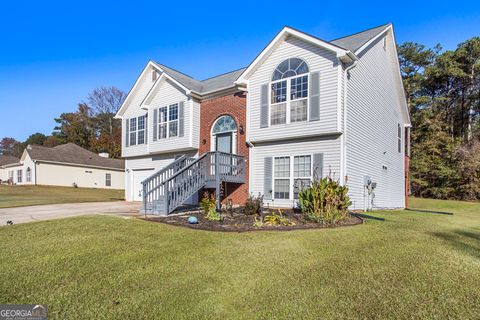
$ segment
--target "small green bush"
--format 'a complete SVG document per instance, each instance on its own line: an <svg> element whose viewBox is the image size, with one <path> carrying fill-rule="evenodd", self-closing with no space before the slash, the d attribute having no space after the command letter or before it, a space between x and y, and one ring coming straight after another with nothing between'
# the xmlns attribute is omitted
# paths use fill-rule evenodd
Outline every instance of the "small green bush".
<svg viewBox="0 0 480 320"><path fill-rule="evenodd" d="M328 225L332 225L349 217L348 207L352 204L348 195L348 187L340 185L340 183L327 176L326 178L313 180L310 186L304 189L299 192L299 202L301 210L305 217L310 220Z"/></svg>
<svg viewBox="0 0 480 320"><path fill-rule="evenodd" d="M249 196L245 204L245 208L244 211L246 215L257 215L261 214L261 212L263 205L263 196L259 192L258 196L250 195Z"/></svg>

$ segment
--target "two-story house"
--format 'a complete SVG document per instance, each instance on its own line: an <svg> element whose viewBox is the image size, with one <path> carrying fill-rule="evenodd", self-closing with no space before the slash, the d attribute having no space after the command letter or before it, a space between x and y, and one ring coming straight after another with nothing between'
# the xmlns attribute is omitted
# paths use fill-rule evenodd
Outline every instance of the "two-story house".
<svg viewBox="0 0 480 320"><path fill-rule="evenodd" d="M123 121L122 155L126 161L126 199L130 201L144 201L144 209L150 212L163 214L170 213L181 204L196 203L202 189L214 189L218 199L236 205L242 205L249 194L263 194L266 205L281 207L295 206L298 191L315 177L330 176L349 186L353 209L398 208L406 207L406 155L410 121L400 73L393 28L391 23L334 40L326 41L289 27L283 28L248 67L200 81L164 65L151 61L146 65L116 116Z"/></svg>

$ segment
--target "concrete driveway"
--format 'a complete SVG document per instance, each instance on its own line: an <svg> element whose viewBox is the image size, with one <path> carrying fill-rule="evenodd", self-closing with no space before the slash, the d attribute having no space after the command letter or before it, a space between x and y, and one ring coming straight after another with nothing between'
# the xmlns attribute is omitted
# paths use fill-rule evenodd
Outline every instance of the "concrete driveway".
<svg viewBox="0 0 480 320"><path fill-rule="evenodd" d="M71 217L85 215L93 215L102 214L129 217L134 217L139 216L139 210L142 204L138 202L92 202L90 203L58 204L30 206L11 208L4 208L0 209L0 226L5 226L8 220L12 220L14 224L26 223L29 222L47 220Z"/></svg>

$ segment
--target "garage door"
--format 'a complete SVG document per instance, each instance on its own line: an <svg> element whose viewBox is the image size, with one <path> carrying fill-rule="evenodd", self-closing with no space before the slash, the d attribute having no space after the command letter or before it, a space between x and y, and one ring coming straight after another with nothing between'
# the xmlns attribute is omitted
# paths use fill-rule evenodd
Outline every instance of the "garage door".
<svg viewBox="0 0 480 320"><path fill-rule="evenodd" d="M154 173L153 169L149 170L133 170L133 183L132 187L133 195L133 200L136 201L142 201L142 181L149 177L150 176Z"/></svg>

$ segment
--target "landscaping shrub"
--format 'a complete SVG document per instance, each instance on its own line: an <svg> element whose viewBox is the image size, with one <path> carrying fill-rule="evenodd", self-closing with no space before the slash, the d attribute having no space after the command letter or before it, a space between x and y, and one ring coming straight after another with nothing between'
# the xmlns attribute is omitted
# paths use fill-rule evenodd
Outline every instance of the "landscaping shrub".
<svg viewBox="0 0 480 320"><path fill-rule="evenodd" d="M249 196L245 204L245 208L244 211L246 215L257 215L261 214L261 212L263 205L263 196L259 192L258 196L250 195Z"/></svg>
<svg viewBox="0 0 480 320"><path fill-rule="evenodd" d="M216 200L214 195L212 194L209 195L206 191L200 203L201 208L202 208L207 219L217 221L221 220L221 216L219 212L216 211Z"/></svg>
<svg viewBox="0 0 480 320"><path fill-rule="evenodd" d="M302 212L306 218L316 222L331 225L348 218L349 214L348 207L352 204L348 195L348 187L340 185L340 183L329 177L321 179L314 179L309 187L304 189L299 192L299 203Z"/></svg>
<svg viewBox="0 0 480 320"><path fill-rule="evenodd" d="M264 225L277 226L281 225L286 226L294 226L295 224L294 222L285 217L280 209L278 211L264 217Z"/></svg>

